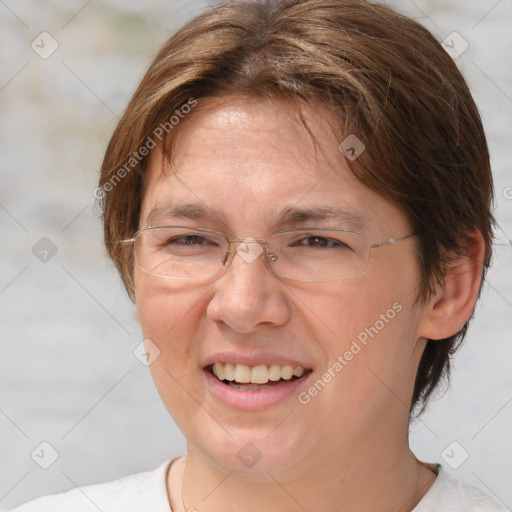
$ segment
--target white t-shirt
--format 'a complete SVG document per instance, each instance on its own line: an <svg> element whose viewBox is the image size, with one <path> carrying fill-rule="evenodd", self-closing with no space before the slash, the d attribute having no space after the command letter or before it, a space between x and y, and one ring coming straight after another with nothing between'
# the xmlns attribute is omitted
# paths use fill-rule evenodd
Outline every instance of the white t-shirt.
<svg viewBox="0 0 512 512"><path fill-rule="evenodd" d="M96 512L100 511L105 512L172 512L169 503L166 484L168 469L173 461L166 461L153 471L135 474L110 482L80 487L67 492L41 497L22 505L10 512ZM412 512L492 512L503 511L492 500L475 488L451 478L441 466L435 466L439 473L432 486Z"/></svg>

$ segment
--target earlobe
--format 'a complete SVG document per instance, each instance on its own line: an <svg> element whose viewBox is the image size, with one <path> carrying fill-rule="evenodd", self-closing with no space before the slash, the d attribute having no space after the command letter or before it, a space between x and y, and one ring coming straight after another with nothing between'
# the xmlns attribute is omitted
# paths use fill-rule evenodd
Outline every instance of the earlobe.
<svg viewBox="0 0 512 512"><path fill-rule="evenodd" d="M442 284L438 286L436 293L429 300L421 327L420 336L430 339L443 339L451 336L459 331L464 325L472 313L480 290L485 250L485 244L479 231L466 236L466 242L462 255L456 257L450 264Z"/></svg>

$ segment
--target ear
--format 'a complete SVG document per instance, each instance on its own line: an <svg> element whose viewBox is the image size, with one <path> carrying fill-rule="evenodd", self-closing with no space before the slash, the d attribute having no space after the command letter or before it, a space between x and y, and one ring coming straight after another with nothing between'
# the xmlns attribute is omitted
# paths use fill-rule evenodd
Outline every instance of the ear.
<svg viewBox="0 0 512 512"><path fill-rule="evenodd" d="M444 339L458 332L464 325L472 313L479 293L482 275L485 245L482 235L478 232L474 232L467 235L465 244L461 255L456 257L450 264L447 270L442 284L438 286L435 294L429 299L420 328L420 336L429 339Z"/></svg>

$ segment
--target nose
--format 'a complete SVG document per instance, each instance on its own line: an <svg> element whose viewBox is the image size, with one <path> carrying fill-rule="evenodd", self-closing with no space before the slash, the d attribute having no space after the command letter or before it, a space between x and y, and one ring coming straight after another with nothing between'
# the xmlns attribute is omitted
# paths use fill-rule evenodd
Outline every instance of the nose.
<svg viewBox="0 0 512 512"><path fill-rule="evenodd" d="M207 308L207 314L209 318L217 323L223 324L240 333L248 333L263 327L278 327L286 324L290 317L291 309L286 296L284 284L278 279L266 265L264 251L261 245L253 239L249 238L240 242L236 249L229 269L214 285L215 293Z"/></svg>

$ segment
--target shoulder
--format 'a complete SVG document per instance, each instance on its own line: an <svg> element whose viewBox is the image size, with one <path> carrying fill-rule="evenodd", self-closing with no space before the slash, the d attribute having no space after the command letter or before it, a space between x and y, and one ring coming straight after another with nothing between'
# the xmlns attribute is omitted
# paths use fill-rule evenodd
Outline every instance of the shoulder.
<svg viewBox="0 0 512 512"><path fill-rule="evenodd" d="M76 512L122 512L136 512L147 510L147 506L151 504L151 510L155 512L171 512L167 494L166 479L167 471L172 461L166 461L154 470L132 475L113 481L100 484L79 487L67 492L44 496L28 502L10 512L68 512L72 510Z"/></svg>
<svg viewBox="0 0 512 512"><path fill-rule="evenodd" d="M499 506L486 495L474 487L453 478L440 466L438 466L438 476L433 485L425 495L418 505L414 508L413 512L500 512L504 512Z"/></svg>

